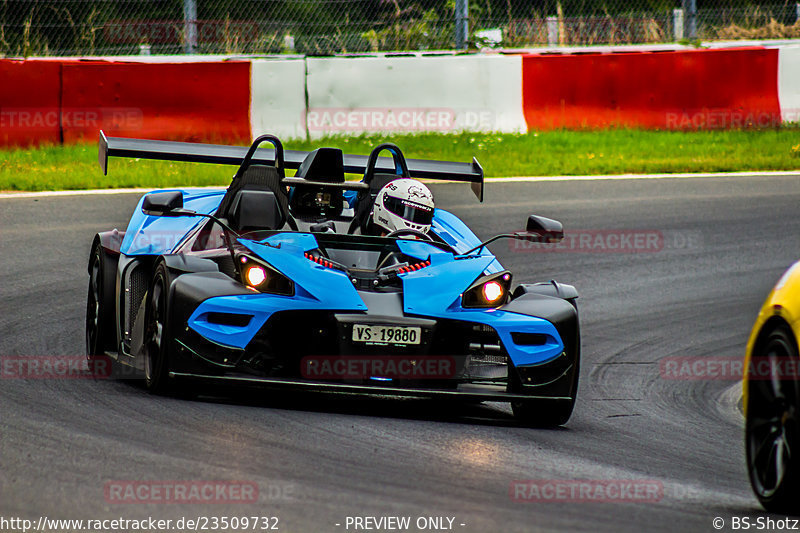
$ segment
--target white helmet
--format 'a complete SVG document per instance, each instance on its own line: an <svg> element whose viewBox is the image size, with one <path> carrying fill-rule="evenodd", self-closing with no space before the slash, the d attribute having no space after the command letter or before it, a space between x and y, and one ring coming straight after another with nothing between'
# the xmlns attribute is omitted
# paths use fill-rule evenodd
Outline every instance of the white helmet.
<svg viewBox="0 0 800 533"><path fill-rule="evenodd" d="M426 233L430 230L434 207L433 195L426 185L416 180L408 178L400 178L390 182L381 189L376 198L372 215L372 223L389 233L402 229L411 229Z"/></svg>

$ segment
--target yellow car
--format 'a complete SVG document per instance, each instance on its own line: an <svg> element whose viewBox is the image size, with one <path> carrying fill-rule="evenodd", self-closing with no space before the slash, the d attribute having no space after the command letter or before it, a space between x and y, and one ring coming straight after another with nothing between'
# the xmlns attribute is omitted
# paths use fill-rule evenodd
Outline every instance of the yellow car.
<svg viewBox="0 0 800 533"><path fill-rule="evenodd" d="M760 311L749 338L747 346L743 387L743 405L745 414L746 452L748 471L752 487L761 504L767 511L792 514L800 512L800 428L798 424L800 412L800 360L798 356L798 339L800 335L800 260L787 270L770 293Z"/></svg>

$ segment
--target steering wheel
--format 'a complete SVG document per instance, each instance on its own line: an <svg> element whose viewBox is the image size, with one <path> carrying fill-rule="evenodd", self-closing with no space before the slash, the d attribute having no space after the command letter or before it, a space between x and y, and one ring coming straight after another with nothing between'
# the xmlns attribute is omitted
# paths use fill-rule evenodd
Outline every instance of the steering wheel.
<svg viewBox="0 0 800 533"><path fill-rule="evenodd" d="M401 228L403 229L398 229L386 235L387 238L398 237L404 235L410 235L422 238L424 240L431 242L433 242L433 238L429 235L420 231L414 229L406 228Z"/></svg>

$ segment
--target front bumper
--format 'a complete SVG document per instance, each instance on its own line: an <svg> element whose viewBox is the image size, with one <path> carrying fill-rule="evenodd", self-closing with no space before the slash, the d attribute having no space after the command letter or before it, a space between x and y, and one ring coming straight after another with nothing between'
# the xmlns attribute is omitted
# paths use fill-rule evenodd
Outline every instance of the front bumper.
<svg viewBox="0 0 800 533"><path fill-rule="evenodd" d="M378 315L370 313L366 306L326 309L321 310L318 302L303 299L257 294L215 297L196 304L189 316L179 318L190 329L210 342L233 349L247 350L265 337L270 343L281 337L292 336L292 345L284 347L292 351L300 344L313 343L305 335L325 337L318 348L327 353L346 353L346 347L339 345L339 339L327 338L337 326L331 322L335 315L357 317L376 323L380 321L388 325L401 324L411 321L434 321L438 324L466 324L470 327L486 327L495 332L511 360L517 366L537 365L552 360L564 351L565 345L561 335L554 324L545 319L500 309L484 310L446 309L435 315L418 316L406 314ZM466 338L460 336L449 339L449 345L442 347L451 354L465 354L467 350L458 348ZM297 319L289 322L280 318L291 314ZM442 334L437 331L432 342L440 342Z"/></svg>
<svg viewBox="0 0 800 533"><path fill-rule="evenodd" d="M494 328L485 324L448 319L404 318L323 311L282 311L269 318L244 348L229 347L211 341L187 326L176 336L174 365L175 377L202 377L223 382L258 383L318 390L432 397L443 393L484 400L526 397L569 398L571 391L570 373L576 366L573 355L566 351L560 338L540 333L528 333L512 337L530 351L535 348L551 353L557 348L555 355L536 365L515 365L504 342ZM422 343L412 346L370 345L352 342L352 327L356 324L399 324L421 328Z"/></svg>
<svg viewBox="0 0 800 533"><path fill-rule="evenodd" d="M288 297L256 293L242 289L238 294L211 295L217 290L229 290L228 286L210 287L211 275L186 275L178 278L174 285L171 322L174 339L170 366L177 376L203 376L213 379L275 380L297 384L312 382L343 385L388 391L396 389L460 392L464 385L491 386L490 394L516 392L524 396L569 397L574 389L565 385L578 365L577 317L572 306L560 299L559 316L551 322L530 303L523 306L513 302L507 309L477 310L453 306L421 316L407 313L402 294L362 294L351 301L340 300L332 307L301 293ZM421 343L409 346L354 342L353 329L357 324L417 327L421 332ZM327 363L336 370L342 360L352 363L358 358L378 363L391 371L370 370L357 376L348 371L331 374L313 372L309 363ZM448 372L422 376L406 369L416 369L429 364L432 359L442 363ZM392 368L402 371L393 375Z"/></svg>

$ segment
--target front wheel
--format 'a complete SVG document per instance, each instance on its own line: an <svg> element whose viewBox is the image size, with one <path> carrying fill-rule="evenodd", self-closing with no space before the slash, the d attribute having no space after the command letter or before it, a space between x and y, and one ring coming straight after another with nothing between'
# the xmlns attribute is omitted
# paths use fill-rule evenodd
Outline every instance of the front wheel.
<svg viewBox="0 0 800 533"><path fill-rule="evenodd" d="M568 400L547 400L543 399L512 401L511 404L513 414L520 422L529 427L544 428L553 428L566 424L570 418L574 408L575 402L575 398Z"/></svg>
<svg viewBox="0 0 800 533"><path fill-rule="evenodd" d="M572 367L562 379L563 387L569 399L544 399L540 398L525 400L510 401L513 414L525 426L540 428L550 428L563 425L570 419L576 400L579 375L579 355L576 353L576 358ZM515 370L510 377L514 386L510 389L515 392L523 390L520 379Z"/></svg>
<svg viewBox="0 0 800 533"><path fill-rule="evenodd" d="M798 362L797 343L788 327L782 326L771 332L765 341L751 356L759 363L753 367L770 368L770 376L748 373L748 401L745 428L746 452L748 472L752 488L763 507L770 512L793 514L798 514L797 498L800 491L800 449L798 421L798 406L800 383L796 373L788 370L794 366L785 363Z"/></svg>
<svg viewBox="0 0 800 533"><path fill-rule="evenodd" d="M145 323L145 385L152 394L166 394L172 391L172 385L169 375L169 357L170 335L168 315L168 273L165 265L161 263L156 269L148 296Z"/></svg>
<svg viewBox="0 0 800 533"><path fill-rule="evenodd" d="M580 333L576 315L576 324L573 339L564 338L566 353L574 353L572 365L568 372L555 383L547 386L551 391L556 390L558 396L563 396L570 399L536 399L511 401L511 406L514 416L524 425L537 428L553 428L566 424L573 412L576 400L580 370ZM514 392L525 391L521 379L515 369L511 369L509 377L510 383L509 391ZM574 307L577 314L577 301L573 298L566 300Z"/></svg>

